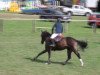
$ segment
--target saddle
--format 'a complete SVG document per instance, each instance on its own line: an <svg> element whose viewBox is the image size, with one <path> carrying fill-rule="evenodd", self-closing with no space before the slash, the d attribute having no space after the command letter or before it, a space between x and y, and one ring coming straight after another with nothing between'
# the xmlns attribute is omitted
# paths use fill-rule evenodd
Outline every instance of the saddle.
<svg viewBox="0 0 100 75"><path fill-rule="evenodd" d="M63 35L59 35L55 37L54 40L56 42L62 41L61 40L65 37Z"/></svg>
<svg viewBox="0 0 100 75"><path fill-rule="evenodd" d="M56 46L63 47L67 46L66 40L65 37L63 35L58 35L58 36L56 36L54 39L50 39L50 42L52 42L50 43L50 46L53 46L52 44L56 45ZM51 44L51 43L53 43Z"/></svg>
<svg viewBox="0 0 100 75"><path fill-rule="evenodd" d="M58 36L54 38L54 42L59 46L67 46L66 40L63 35L58 35Z"/></svg>

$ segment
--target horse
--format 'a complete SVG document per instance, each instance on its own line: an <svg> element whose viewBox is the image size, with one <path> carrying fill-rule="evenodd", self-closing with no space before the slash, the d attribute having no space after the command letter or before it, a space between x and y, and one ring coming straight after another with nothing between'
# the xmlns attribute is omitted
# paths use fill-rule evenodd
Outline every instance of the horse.
<svg viewBox="0 0 100 75"><path fill-rule="evenodd" d="M57 44L53 47L54 46L50 46L50 41L51 39L50 38L51 34L50 33L46 31L42 31L41 34L41 44L44 44L45 41L45 49L39 53L36 57L33 58L34 61L41 55L47 52L48 52L48 60L47 64L50 64L51 63L50 59L51 55L51 51L60 51L66 49L67 49L67 57L66 61L65 61L61 64L65 65L71 58L71 53L74 52L79 59L82 67L83 65L84 64L82 59L81 58L80 53L78 51L80 46L81 50L85 50L83 49L87 48L88 43L86 42L88 41L77 40L71 37L64 37L59 41L55 43Z"/></svg>

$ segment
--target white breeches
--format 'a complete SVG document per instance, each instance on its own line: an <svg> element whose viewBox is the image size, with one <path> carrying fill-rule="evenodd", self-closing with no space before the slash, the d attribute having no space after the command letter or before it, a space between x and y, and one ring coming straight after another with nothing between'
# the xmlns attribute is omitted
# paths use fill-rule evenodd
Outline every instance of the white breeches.
<svg viewBox="0 0 100 75"><path fill-rule="evenodd" d="M57 36L62 34L60 33L53 33L50 38L53 39Z"/></svg>

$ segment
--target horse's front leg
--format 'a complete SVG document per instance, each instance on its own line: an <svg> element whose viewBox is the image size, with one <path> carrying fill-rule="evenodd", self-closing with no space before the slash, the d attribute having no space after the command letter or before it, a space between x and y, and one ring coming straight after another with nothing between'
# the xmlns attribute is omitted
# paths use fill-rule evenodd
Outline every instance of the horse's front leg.
<svg viewBox="0 0 100 75"><path fill-rule="evenodd" d="M47 50L44 50L40 52L37 56L33 58L33 62L35 60L41 55L47 52Z"/></svg>
<svg viewBox="0 0 100 75"><path fill-rule="evenodd" d="M50 57L51 59L51 49L46 50L48 51L48 64L52 63L51 62Z"/></svg>

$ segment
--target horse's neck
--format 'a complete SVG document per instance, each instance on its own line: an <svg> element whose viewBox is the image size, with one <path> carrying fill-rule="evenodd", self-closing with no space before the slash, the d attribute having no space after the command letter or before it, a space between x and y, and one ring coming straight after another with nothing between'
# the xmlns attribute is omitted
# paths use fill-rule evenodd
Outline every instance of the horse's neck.
<svg viewBox="0 0 100 75"><path fill-rule="evenodd" d="M45 42L47 42L51 40L50 37L46 37Z"/></svg>
<svg viewBox="0 0 100 75"><path fill-rule="evenodd" d="M49 33L48 32L46 37L50 37L52 35Z"/></svg>
<svg viewBox="0 0 100 75"><path fill-rule="evenodd" d="M46 42L49 38L50 40L51 34L47 33L49 34L46 34L45 39Z"/></svg>
<svg viewBox="0 0 100 75"><path fill-rule="evenodd" d="M51 36L50 32L49 34L48 32L48 36Z"/></svg>

